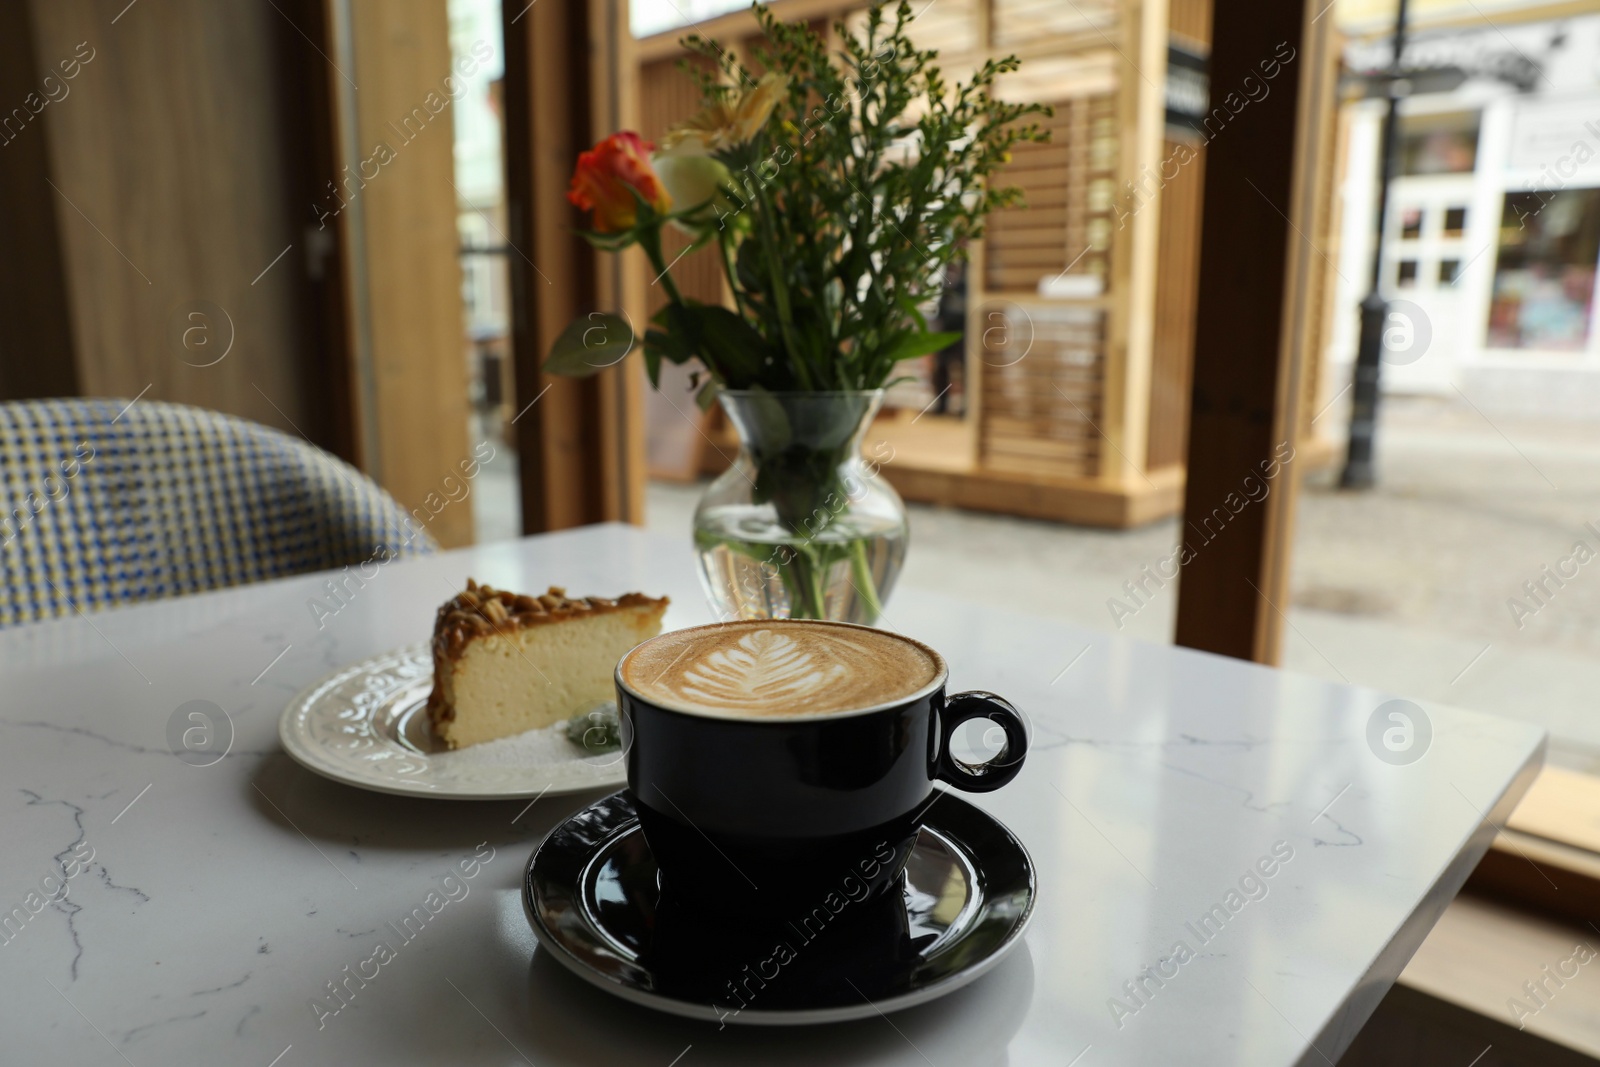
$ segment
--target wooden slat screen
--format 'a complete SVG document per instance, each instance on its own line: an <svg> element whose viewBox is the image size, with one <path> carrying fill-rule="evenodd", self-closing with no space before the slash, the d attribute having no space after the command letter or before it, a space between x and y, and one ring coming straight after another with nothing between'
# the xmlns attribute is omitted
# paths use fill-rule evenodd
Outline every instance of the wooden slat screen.
<svg viewBox="0 0 1600 1067"><path fill-rule="evenodd" d="M1117 0L993 0L994 43L999 47L1015 47L1046 37L1098 30L1115 36L1118 10Z"/></svg>
<svg viewBox="0 0 1600 1067"><path fill-rule="evenodd" d="M1049 144L1020 144L996 181L1024 189L1024 206L994 213L986 230L985 288L990 292L1036 292L1040 280L1053 277L1071 266L1072 273L1108 276L1116 154L1116 102L1113 94L1094 94L1056 103L1054 117L1042 121L1052 130Z"/></svg>
<svg viewBox="0 0 1600 1067"><path fill-rule="evenodd" d="M1190 399L1192 352L1204 169L1204 146L1185 142L1193 156L1163 188L1158 242L1157 289L1152 358L1147 464L1151 469L1182 462L1186 456ZM1166 140L1163 159L1189 158L1180 152L1178 141Z"/></svg>
<svg viewBox="0 0 1600 1067"><path fill-rule="evenodd" d="M991 469L1063 477L1096 475L1099 466L1101 437L1096 427L1101 421L1106 314L1100 306L1032 300L1026 303L993 300L985 305L971 327L984 332L979 440L981 466ZM1005 345L990 343L997 330L1004 330Z"/></svg>
<svg viewBox="0 0 1600 1067"><path fill-rule="evenodd" d="M957 56L969 53L977 46L978 0L942 0L928 5L924 0L907 31L916 48L936 50L943 57ZM869 12L864 8L848 14L842 19L850 36L865 39ZM884 13L885 25L893 25L895 14L893 5L886 5ZM945 64L951 75L957 72Z"/></svg>
<svg viewBox="0 0 1600 1067"><path fill-rule="evenodd" d="M970 51L976 44L978 5L977 0L940 0L935 4L922 8L910 30L910 35L917 48L935 50L947 56Z"/></svg>
<svg viewBox="0 0 1600 1067"><path fill-rule="evenodd" d="M700 107L699 90L689 75L679 67L679 59L675 57L647 62L641 65L638 78L640 131L645 139L659 144L669 126L694 114ZM721 302L723 288L722 271L714 245L709 245L675 262L671 269L673 277L684 296L710 303ZM666 227L663 237L664 262L672 264L690 242L690 238L674 227ZM649 313L654 314L666 303L667 298L660 284L647 284Z"/></svg>

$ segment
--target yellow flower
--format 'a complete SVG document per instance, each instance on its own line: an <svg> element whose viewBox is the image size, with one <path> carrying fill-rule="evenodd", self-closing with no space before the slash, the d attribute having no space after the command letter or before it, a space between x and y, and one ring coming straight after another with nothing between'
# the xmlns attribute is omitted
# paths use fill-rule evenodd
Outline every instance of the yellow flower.
<svg viewBox="0 0 1600 1067"><path fill-rule="evenodd" d="M718 151L748 142L756 136L788 91L787 76L774 72L766 72L755 86L740 94L736 102L727 99L711 104L689 119L670 128L663 139L663 147L669 150L689 141L708 151Z"/></svg>

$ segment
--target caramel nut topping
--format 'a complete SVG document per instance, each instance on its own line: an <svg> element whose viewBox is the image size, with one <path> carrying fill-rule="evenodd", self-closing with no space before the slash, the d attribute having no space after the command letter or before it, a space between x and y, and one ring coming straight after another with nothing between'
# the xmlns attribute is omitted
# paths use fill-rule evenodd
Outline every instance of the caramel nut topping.
<svg viewBox="0 0 1600 1067"><path fill-rule="evenodd" d="M665 604L665 598L652 598L639 593L628 593L614 600L599 597L569 598L564 588L552 586L545 594L535 597L517 594L480 584L469 578L465 590L439 608L434 633L433 648L436 659L458 659L471 638L494 632L510 632L526 627L561 621L574 617Z"/></svg>

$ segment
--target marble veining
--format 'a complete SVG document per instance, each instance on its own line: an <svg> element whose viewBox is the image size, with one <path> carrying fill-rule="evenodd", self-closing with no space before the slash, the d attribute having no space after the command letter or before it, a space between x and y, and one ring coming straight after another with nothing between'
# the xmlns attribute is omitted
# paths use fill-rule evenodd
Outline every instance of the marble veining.
<svg viewBox="0 0 1600 1067"><path fill-rule="evenodd" d="M1344 840L1328 840L1316 835L1312 839L1312 844L1318 847L1359 847L1363 842L1359 835L1345 827L1335 818L1326 815L1322 817L1333 825L1339 834L1343 836Z"/></svg>
<svg viewBox="0 0 1600 1067"><path fill-rule="evenodd" d="M584 986L536 949L517 895L522 863L546 831L598 793L515 801L455 802L367 793L313 776L279 751L277 716L292 695L347 664L428 639L435 608L470 575L501 587L606 595L634 589L672 596L669 628L708 622L688 543L611 525L391 564L346 597L338 615L320 620L306 607L328 576L309 576L0 632L0 988L6 1005L3 1062L155 1065L518 1062L662 1067L1006 1064L1010 1067L1179 1064L1279 1067L1336 1060L1483 851L1542 760L1543 735L1527 725L1431 704L1432 742L1424 757L1404 767L1382 761L1366 744L1367 719L1389 695L1120 638L908 590L889 603L891 622L946 656L952 689L990 688L1028 715L1035 740L1023 773L1005 790L975 798L1024 841L1039 867L1040 900L1022 952L951 998L879 1020L791 1033L723 1030L652 1014ZM201 758L172 744L190 726L179 710L195 700L212 704L230 746ZM1294 856L1262 883L1240 879L1280 841Z"/></svg>

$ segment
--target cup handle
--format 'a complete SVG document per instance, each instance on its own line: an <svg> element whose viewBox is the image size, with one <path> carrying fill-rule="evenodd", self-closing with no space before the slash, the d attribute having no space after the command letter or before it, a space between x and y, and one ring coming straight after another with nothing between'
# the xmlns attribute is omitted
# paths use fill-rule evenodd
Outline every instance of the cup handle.
<svg viewBox="0 0 1600 1067"><path fill-rule="evenodd" d="M1002 698L988 692L973 691L950 695L939 717L939 747L933 770L935 778L965 791L986 792L998 789L1012 781L1020 771L1027 751L1028 741L1024 720L1015 707ZM950 748L951 738L958 727L974 718L987 718L1001 727L1005 734L1005 741L1000 751L982 764L969 764L953 756Z"/></svg>

